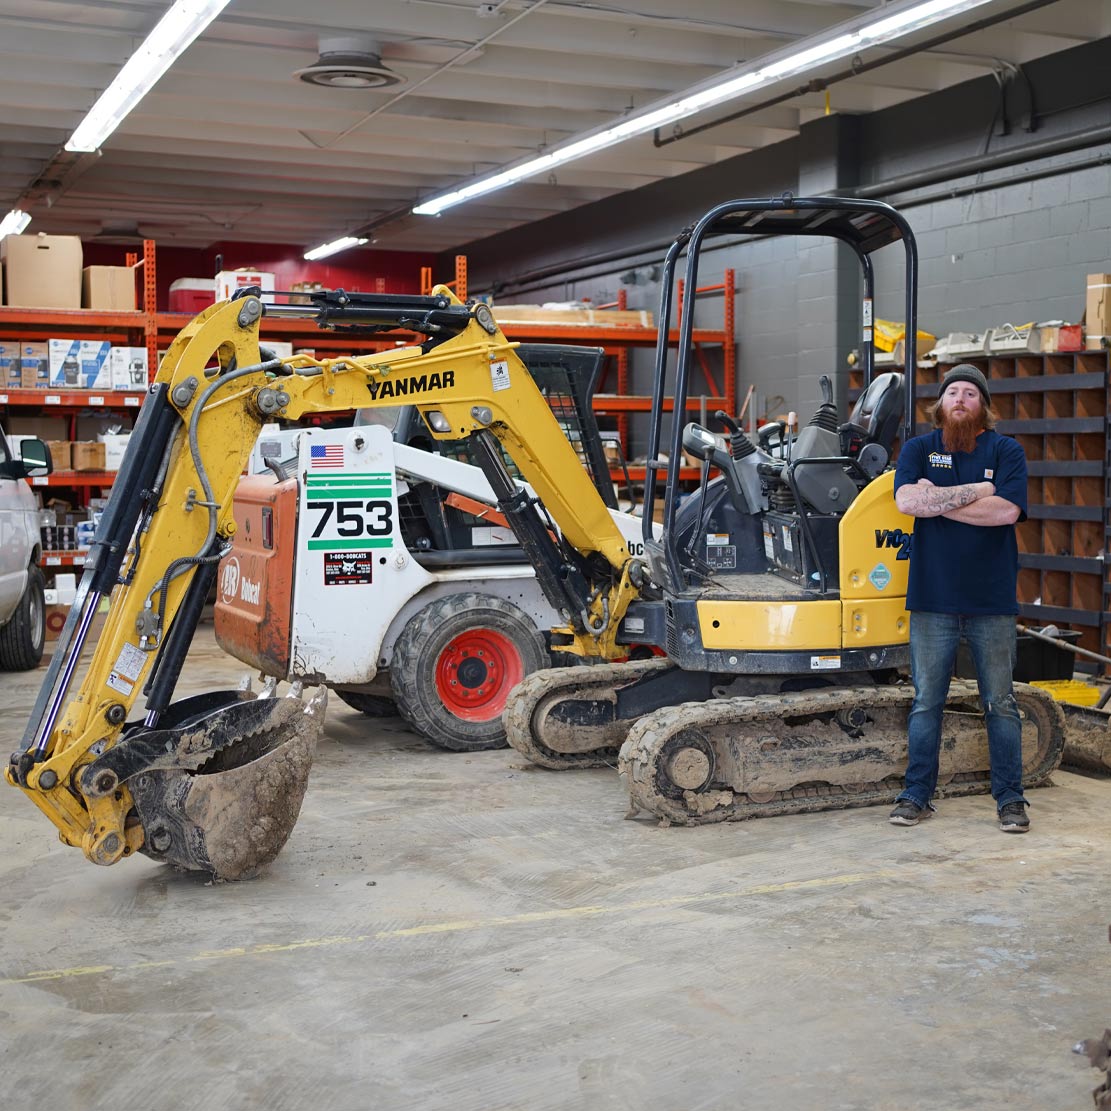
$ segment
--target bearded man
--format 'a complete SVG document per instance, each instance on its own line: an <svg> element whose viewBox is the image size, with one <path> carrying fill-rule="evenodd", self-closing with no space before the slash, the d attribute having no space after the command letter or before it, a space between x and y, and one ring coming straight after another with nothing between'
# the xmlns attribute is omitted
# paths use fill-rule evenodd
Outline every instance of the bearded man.
<svg viewBox="0 0 1111 1111"><path fill-rule="evenodd" d="M1022 788L1021 723L1011 684L1016 652L1017 522L1025 519L1027 471L1024 449L1013 439L996 433L987 380L977 367L963 363L952 368L942 380L938 402L932 412L935 430L906 442L899 456L894 486L897 509L916 518L910 560L907 608L910 612L910 654L915 697L908 720L908 764L905 787L888 819L894 825L913 826L931 814L938 778L942 715L960 640L967 641L976 669L988 734L992 792L1003 832L1024 833L1030 828Z"/></svg>

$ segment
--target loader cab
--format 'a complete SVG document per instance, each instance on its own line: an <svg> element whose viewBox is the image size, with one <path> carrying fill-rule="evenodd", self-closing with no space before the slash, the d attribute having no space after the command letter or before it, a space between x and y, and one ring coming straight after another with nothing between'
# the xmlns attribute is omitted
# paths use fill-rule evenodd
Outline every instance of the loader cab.
<svg viewBox="0 0 1111 1111"><path fill-rule="evenodd" d="M602 348L547 344L522 344L517 351L607 507L617 509L617 500L592 402L606 354ZM526 563L526 557L508 528L491 526L490 521L467 510L464 499L448 495L430 482L415 483L398 499L402 535L410 551L426 565L451 566L473 554L487 561ZM434 440L415 405L395 408L359 410L354 423L384 424L391 429L395 442L477 465L467 440ZM513 478L522 478L516 465L503 449L502 461Z"/></svg>
<svg viewBox="0 0 1111 1111"><path fill-rule="evenodd" d="M697 289L702 250L723 236L822 236L841 241L853 251L861 266L864 389L846 421L839 421L830 380L823 377L824 401L792 442L781 432L778 452L760 438L755 444L733 437L732 452L715 455L707 440L702 489L683 505L677 468L664 470L662 539L655 541L647 530L660 491L650 482L644 495L645 547L653 577L670 595L692 594L729 577L774 575L798 588L806 598L837 598L840 586L841 525L863 491L888 468L898 443L913 429L913 395L900 373L875 376L872 331L875 277L871 254L889 245L902 244L905 264L906 364L913 368L916 356L917 251L911 227L897 211L882 202L834 197L797 198L788 194L767 200L738 200L719 205L680 235L667 253L661 282L660 335L656 355L647 459L679 458L682 450L698 455L690 425L675 419L664 439L665 381L671 379L665 322L672 321L673 297L680 261L687 289ZM679 340L674 369L673 413L685 413L694 359L695 297L684 298L678 317ZM708 464L718 468L724 479L706 483ZM753 474L758 475L758 495L753 495ZM757 590L755 578L746 587Z"/></svg>

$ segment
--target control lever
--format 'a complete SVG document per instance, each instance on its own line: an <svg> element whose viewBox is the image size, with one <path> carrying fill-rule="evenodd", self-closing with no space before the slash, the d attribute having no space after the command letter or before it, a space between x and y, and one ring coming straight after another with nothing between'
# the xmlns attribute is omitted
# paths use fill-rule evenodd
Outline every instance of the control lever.
<svg viewBox="0 0 1111 1111"><path fill-rule="evenodd" d="M696 458L719 469L723 475L737 508L750 514L758 512L759 507L752 505L741 483L735 467L733 458L720 446L714 433L692 421L684 427L682 438L683 449Z"/></svg>
<svg viewBox="0 0 1111 1111"><path fill-rule="evenodd" d="M735 460L740 460L753 453L756 449L748 438L739 422L723 410L718 409L714 414L715 418L724 424L729 433L730 455Z"/></svg>
<svg viewBox="0 0 1111 1111"><path fill-rule="evenodd" d="M786 435L786 422L782 420L775 420L765 424L757 430L757 437L761 448L770 455L774 449L782 449ZM777 435L777 441L773 446L770 442L773 435Z"/></svg>

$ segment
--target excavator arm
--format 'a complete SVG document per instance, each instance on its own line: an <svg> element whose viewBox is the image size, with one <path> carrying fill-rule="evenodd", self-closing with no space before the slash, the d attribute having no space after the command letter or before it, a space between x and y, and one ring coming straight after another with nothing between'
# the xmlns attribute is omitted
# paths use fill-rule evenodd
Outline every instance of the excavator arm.
<svg viewBox="0 0 1111 1111"><path fill-rule="evenodd" d="M5 775L52 820L62 840L103 866L135 853L231 879L251 875L277 856L297 819L323 714L324 688L306 704L297 689L283 699L266 690L256 699L240 691L210 692L174 703L172 695L221 556L236 527L231 511L234 490L262 424L272 419L405 403L416 405L436 439L469 439L551 602L567 621L559 647L586 657L620 655L615 639L620 619L644 582L642 565L630 558L625 542L535 384L485 306L464 306L443 286L426 299L334 293L318 297L311 310L325 327L412 328L428 337L424 343L365 356L272 358L260 345L259 325L267 309L255 294L215 305L189 323L170 346L143 407L20 750L13 754ZM339 536L371 538L384 509L373 499L335 494L322 493L323 511L345 514ZM548 527L530 495L509 477L502 456L503 447L559 526L561 540ZM82 672L83 651L94 617L107 599L107 621ZM143 697L143 717L128 720Z"/></svg>

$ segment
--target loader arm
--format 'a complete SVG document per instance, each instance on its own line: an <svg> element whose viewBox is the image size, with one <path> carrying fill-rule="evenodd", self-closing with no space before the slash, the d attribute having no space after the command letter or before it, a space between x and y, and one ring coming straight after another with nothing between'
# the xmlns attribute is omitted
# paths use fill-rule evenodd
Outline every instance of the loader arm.
<svg viewBox="0 0 1111 1111"><path fill-rule="evenodd" d="M230 878L248 875L276 856L297 818L321 714L321 703L214 693L170 705L173 691L222 552L237 527L232 514L233 494L258 433L267 420L396 404L401 396L418 408L436 439L469 439L552 604L567 620L560 647L584 656L614 656L617 627L644 574L529 374L484 305L470 310L442 286L428 299L409 299L400 311L388 296L382 321L370 296L348 315L355 322L411 321L430 338L425 344L372 355L316 360L303 355L280 361L260 349L259 325L266 310L255 295L215 305L187 324L168 350L144 405L26 734L5 773L54 822L64 843L79 847L93 863L109 864L137 852ZM562 540L554 539L530 497L507 474L497 445L501 443L560 528ZM92 620L103 599L110 599L105 625L83 675L78 669ZM353 535L374 532L376 512L369 503L348 522ZM345 306L330 305L321 322L334 327ZM127 721L142 695L147 699L142 720Z"/></svg>

